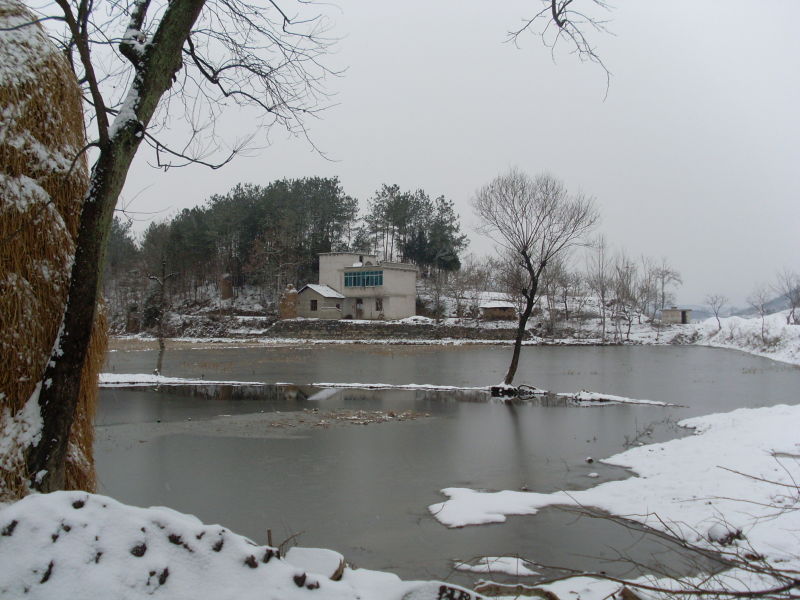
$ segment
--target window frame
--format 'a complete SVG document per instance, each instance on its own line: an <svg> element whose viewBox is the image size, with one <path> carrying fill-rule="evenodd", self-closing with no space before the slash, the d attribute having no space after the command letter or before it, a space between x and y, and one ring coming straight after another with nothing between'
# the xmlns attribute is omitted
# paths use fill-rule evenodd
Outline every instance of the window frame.
<svg viewBox="0 0 800 600"><path fill-rule="evenodd" d="M384 273L382 269L380 270L346 271L344 274L344 288L365 287L379 287L383 286Z"/></svg>

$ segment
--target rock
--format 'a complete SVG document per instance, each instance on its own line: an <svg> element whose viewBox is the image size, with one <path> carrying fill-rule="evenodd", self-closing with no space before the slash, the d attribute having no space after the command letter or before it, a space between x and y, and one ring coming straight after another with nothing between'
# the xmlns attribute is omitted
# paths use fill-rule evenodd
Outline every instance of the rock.
<svg viewBox="0 0 800 600"><path fill-rule="evenodd" d="M342 576L345 566L345 561L343 556L337 552L328 549L312 548L293 547L288 550L285 557L285 561L301 570L330 578L331 580L338 581Z"/></svg>
<svg viewBox="0 0 800 600"><path fill-rule="evenodd" d="M707 535L709 541L723 545L723 546L732 544L734 541L743 539L742 531L727 524L720 523L716 523L709 528Z"/></svg>
<svg viewBox="0 0 800 600"><path fill-rule="evenodd" d="M619 592L619 598L622 600L642 600L642 597L632 590L626 586L623 586Z"/></svg>

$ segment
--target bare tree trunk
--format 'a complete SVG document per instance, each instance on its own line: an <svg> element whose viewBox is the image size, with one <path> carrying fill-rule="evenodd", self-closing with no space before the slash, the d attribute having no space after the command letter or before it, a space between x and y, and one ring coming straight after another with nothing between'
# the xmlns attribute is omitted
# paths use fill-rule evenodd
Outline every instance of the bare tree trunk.
<svg viewBox="0 0 800 600"><path fill-rule="evenodd" d="M56 342L44 375L39 403L43 424L39 441L29 447L26 458L32 488L45 492L64 488L67 445L80 389L80 375L87 353L101 280L107 238L117 199L125 181L129 167L143 137L142 133L149 122L162 95L172 84L174 76L180 68L182 47L204 4L204 0L184 0L170 4L146 52L140 58L135 79L126 101L135 118L122 110L107 136L99 142L99 156L92 170L89 191L82 210L68 297L61 333Z"/></svg>
<svg viewBox="0 0 800 600"><path fill-rule="evenodd" d="M521 350L521 346L526 330L526 326L533 309L535 294L535 285L533 290L530 294L526 294L526 304L524 310L520 315L511 362L504 379L504 384L511 385L516 374L518 366Z"/></svg>

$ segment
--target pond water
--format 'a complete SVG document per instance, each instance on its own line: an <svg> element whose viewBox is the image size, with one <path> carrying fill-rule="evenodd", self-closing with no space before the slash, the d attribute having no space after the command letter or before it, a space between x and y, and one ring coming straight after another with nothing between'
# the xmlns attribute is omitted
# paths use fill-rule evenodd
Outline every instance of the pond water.
<svg viewBox="0 0 800 600"><path fill-rule="evenodd" d="M543 563L629 575L617 556L627 554L642 561L686 571L685 559L657 537L630 530L606 520L582 517L554 508L530 517L512 517L502 524L448 530L432 518L426 507L443 499L438 490L451 486L487 489L576 490L629 475L623 470L584 460L613 455L632 443L658 441L687 434L674 423L685 417L741 407L795 402L800 383L800 369L735 352L691 347L525 347L517 380L557 391L591 390L617 395L678 403L683 407L628 405L579 407L560 402L504 404L481 392L327 389L310 385L316 382L415 383L468 386L488 385L500 379L510 353L509 347L459 347L329 346L306 348L223 348L167 351L164 375L295 384L286 386L194 386L103 390L99 406L97 452L99 491L136 505L166 505L233 529L263 544L270 528L275 543L299 533L298 544L336 549L357 566L394 571L405 578L438 578L467 584L477 577L452 571L453 560L482 556L521 555ZM111 352L106 371L150 372L155 362L155 352ZM409 418L401 422L371 422L370 415L392 413Z"/></svg>

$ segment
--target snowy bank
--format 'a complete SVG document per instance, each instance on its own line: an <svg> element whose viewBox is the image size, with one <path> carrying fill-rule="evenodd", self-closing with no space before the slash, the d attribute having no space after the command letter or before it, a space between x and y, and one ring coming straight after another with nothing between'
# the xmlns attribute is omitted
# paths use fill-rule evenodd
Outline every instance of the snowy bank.
<svg viewBox="0 0 800 600"><path fill-rule="evenodd" d="M262 382L233 381L217 380L211 380L191 378L169 377L152 374L131 374L101 373L99 376L99 385L102 387L126 387L141 386L164 385L221 385L244 386L264 386L268 384Z"/></svg>
<svg viewBox="0 0 800 600"><path fill-rule="evenodd" d="M797 483L800 479L800 445L796 433L800 427L800 406L781 405L767 408L747 409L683 420L680 425L695 429L695 436L634 448L603 461L609 464L630 468L638 477L604 483L584 491L551 493L547 494L515 491L486 492L462 488L448 488L441 491L450 499L428 507L436 519L450 528L505 521L507 515L533 514L545 506L561 505L597 508L682 537L691 543L713 547L722 532L741 532L743 539L740 543L771 560L800 564L794 532L800 531L800 513L797 509Z"/></svg>
<svg viewBox="0 0 800 600"><path fill-rule="evenodd" d="M759 356L800 366L800 325L787 324L788 310L765 316L764 321L759 317L748 318L734 317L721 318L719 326L715 318L708 319L694 326L699 337L696 343L700 345L741 350Z"/></svg>
<svg viewBox="0 0 800 600"><path fill-rule="evenodd" d="M605 404L643 404L657 406L678 406L678 405L661 401L657 401L644 399L636 399L615 395L590 392L586 390L582 390L576 394L564 393L558 393L558 397L565 397L575 401L586 405Z"/></svg>
<svg viewBox="0 0 800 600"><path fill-rule="evenodd" d="M442 590L453 590L446 597L473 600L482 597L457 586L430 581L407 582L390 573L344 568L339 581L330 580L330 551L290 553L283 559L277 548L259 545L218 525L205 525L195 517L164 508L138 508L124 505L110 498L81 492L58 492L45 495L33 495L0 509L0 597L51 600L67 598L113 598L121 600L142 600L153 597L174 600L228 599L245 600L345 599L352 600L433 600L441 597Z"/></svg>
<svg viewBox="0 0 800 600"><path fill-rule="evenodd" d="M348 383L326 382L319 382L310 384L315 387L334 389L364 389L387 390L403 390L436 391L481 391L488 392L489 388L487 386L477 387L465 387L430 384L397 384L375 383Z"/></svg>

